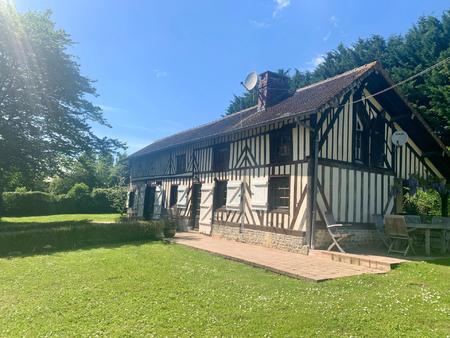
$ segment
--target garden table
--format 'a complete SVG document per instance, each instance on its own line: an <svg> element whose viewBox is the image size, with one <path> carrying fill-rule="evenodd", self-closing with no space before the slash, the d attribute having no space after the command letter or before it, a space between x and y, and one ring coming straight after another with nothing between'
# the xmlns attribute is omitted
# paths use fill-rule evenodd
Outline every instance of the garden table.
<svg viewBox="0 0 450 338"><path fill-rule="evenodd" d="M430 238L431 230L436 230L440 231L441 235L441 246L440 250L441 254L445 254L447 249L446 236L446 231L450 231L450 227L446 224L435 224L415 223L407 223L407 227L411 229L420 229L425 231L425 247L426 255L429 256L431 255L431 243Z"/></svg>

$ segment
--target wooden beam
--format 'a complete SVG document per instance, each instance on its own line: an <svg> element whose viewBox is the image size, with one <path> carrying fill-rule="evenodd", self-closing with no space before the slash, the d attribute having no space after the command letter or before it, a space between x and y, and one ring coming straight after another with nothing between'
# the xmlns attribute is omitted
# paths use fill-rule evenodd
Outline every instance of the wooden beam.
<svg viewBox="0 0 450 338"><path fill-rule="evenodd" d="M309 213L306 237L307 241L307 244L310 249L314 249L314 237L316 216L317 190L317 173L318 161L319 141L319 130L317 126L317 114L315 114L310 117L310 123L313 130L310 134L310 157L308 163L308 181L307 186L308 190L307 209Z"/></svg>
<svg viewBox="0 0 450 338"><path fill-rule="evenodd" d="M307 119L300 119L300 116L297 116L296 119L295 118L297 124L302 126L307 129L311 131L312 130L311 126L306 123L307 121Z"/></svg>
<svg viewBox="0 0 450 338"><path fill-rule="evenodd" d="M332 119L318 141L318 149L319 151L322 147L329 134L335 123L340 114L344 109L344 108L348 101L352 93L353 92L347 92L349 93L345 94L342 100L343 105L340 106L333 116ZM315 127L317 128L321 128L322 124L324 123L325 119L330 112L331 114L331 108L330 108L326 110L326 113L322 114L321 119L317 121Z"/></svg>

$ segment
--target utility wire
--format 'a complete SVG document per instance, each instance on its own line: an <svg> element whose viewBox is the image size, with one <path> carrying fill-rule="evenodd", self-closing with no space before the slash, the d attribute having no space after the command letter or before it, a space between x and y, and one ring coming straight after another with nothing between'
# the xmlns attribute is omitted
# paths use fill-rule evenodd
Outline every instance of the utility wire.
<svg viewBox="0 0 450 338"><path fill-rule="evenodd" d="M364 99L360 99L353 102L358 102L379 95L397 87L402 85L415 79L423 75L436 68L450 60L450 57L447 57L447 58L427 68L422 71L415 74L395 84L391 85L391 86L373 94L367 96L366 95Z"/></svg>

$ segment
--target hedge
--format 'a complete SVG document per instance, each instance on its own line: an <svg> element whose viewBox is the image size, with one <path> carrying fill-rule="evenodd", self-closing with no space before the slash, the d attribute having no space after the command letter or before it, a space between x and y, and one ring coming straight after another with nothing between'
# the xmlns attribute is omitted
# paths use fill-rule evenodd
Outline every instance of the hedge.
<svg viewBox="0 0 450 338"><path fill-rule="evenodd" d="M164 222L149 222L115 223L106 224L79 222L65 222L57 225L41 223L15 224L7 228L0 226L0 255L15 255L27 253L32 253L65 249L71 249L100 244L111 244L138 241L156 240L161 238L164 225Z"/></svg>
<svg viewBox="0 0 450 338"><path fill-rule="evenodd" d="M95 189L90 193L83 193L84 189L79 185L75 185L66 195L55 195L43 192L36 191L26 192L3 192L0 215L7 216L35 216L55 214L86 213L99 213L122 212L125 206L126 200L126 188L99 188Z"/></svg>

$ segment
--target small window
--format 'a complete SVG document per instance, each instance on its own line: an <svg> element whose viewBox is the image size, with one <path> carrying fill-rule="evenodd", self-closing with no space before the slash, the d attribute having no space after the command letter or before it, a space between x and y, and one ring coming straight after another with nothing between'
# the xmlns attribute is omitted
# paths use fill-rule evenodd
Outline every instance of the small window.
<svg viewBox="0 0 450 338"><path fill-rule="evenodd" d="M226 206L227 194L227 181L216 181L215 185L214 196L214 209L222 208Z"/></svg>
<svg viewBox="0 0 450 338"><path fill-rule="evenodd" d="M176 205L177 204L178 196L178 185L171 185L170 192L170 202L169 207L172 207Z"/></svg>
<svg viewBox="0 0 450 338"><path fill-rule="evenodd" d="M292 127L288 126L272 132L270 136L270 161L272 164L281 163L287 163L291 162L293 158L292 155Z"/></svg>
<svg viewBox="0 0 450 338"><path fill-rule="evenodd" d="M176 174L184 173L186 169L186 156L187 155L184 154L176 156Z"/></svg>
<svg viewBox="0 0 450 338"><path fill-rule="evenodd" d="M224 171L229 169L229 164L230 148L228 143L224 143L226 144L220 144L213 147L213 157L212 170L215 171Z"/></svg>
<svg viewBox="0 0 450 338"><path fill-rule="evenodd" d="M282 176L278 177L271 177L269 181L269 197L270 209L288 210L289 208L290 189L289 178L288 176Z"/></svg>

